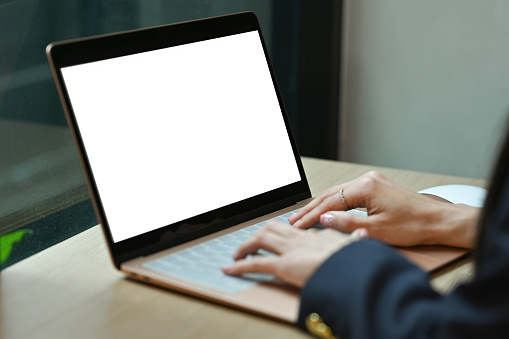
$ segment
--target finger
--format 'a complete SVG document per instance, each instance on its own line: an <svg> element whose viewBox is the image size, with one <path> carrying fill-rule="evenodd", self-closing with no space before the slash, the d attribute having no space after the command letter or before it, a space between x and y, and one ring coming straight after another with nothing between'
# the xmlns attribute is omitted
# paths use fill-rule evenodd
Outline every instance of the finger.
<svg viewBox="0 0 509 339"><path fill-rule="evenodd" d="M328 211L335 210L343 211L348 209L347 204L341 200L339 193L340 189L337 189L336 193L324 198L319 204L314 207L314 209L310 210L298 220L293 224L294 227L302 229L306 229L318 223L321 215Z"/></svg>
<svg viewBox="0 0 509 339"><path fill-rule="evenodd" d="M353 241L369 238L368 231L366 228L358 228L351 233L350 237L352 241Z"/></svg>
<svg viewBox="0 0 509 339"><path fill-rule="evenodd" d="M240 260L230 265L223 266L222 269L223 272L229 275L241 275L247 273L261 273L274 274L277 261L279 260L279 257L263 256L258 256L247 259Z"/></svg>
<svg viewBox="0 0 509 339"><path fill-rule="evenodd" d="M274 222L269 222L268 224L256 232L249 238L234 252L233 257L235 260L244 259L247 255L255 253L261 249L277 254L280 254L285 251L288 245L288 240L294 232L299 232L285 224Z"/></svg>
<svg viewBox="0 0 509 339"><path fill-rule="evenodd" d="M381 186L387 186L391 187L398 184L386 178L383 174L376 171L371 171L351 181L338 186L333 187L323 192L320 196L304 207L298 212L289 218L290 223L296 227L304 229L308 228L318 221L319 216L329 210L344 210L362 207L368 207L368 202L369 198L376 195ZM340 189L342 189L342 195L338 194Z"/></svg>
<svg viewBox="0 0 509 339"><path fill-rule="evenodd" d="M325 213L320 216L320 223L326 227L335 229L339 231L344 232L350 233L359 228L364 228L368 229L372 218L358 215L348 212L342 212L330 211Z"/></svg>
<svg viewBox="0 0 509 339"><path fill-rule="evenodd" d="M322 194L314 199L306 205L299 210L299 211L292 215L288 218L289 222L293 225L294 223L298 221L305 215L317 207L317 206L329 195L324 192Z"/></svg>
<svg viewBox="0 0 509 339"><path fill-rule="evenodd" d="M340 189L344 189L351 183L346 183L339 186L335 186L328 189L323 192L319 196L314 199L308 204L302 208L295 214L290 217L289 220L291 224L294 224L301 219L306 215L317 208L319 208L325 204L330 204L331 202L334 204L339 205L340 201L338 193L339 193Z"/></svg>
<svg viewBox="0 0 509 339"><path fill-rule="evenodd" d="M376 171L370 171L348 183L348 187L345 187L343 194L347 203L350 208L357 208L362 207L368 208L373 197L379 196L388 190L394 191L398 184L391 180L381 173Z"/></svg>

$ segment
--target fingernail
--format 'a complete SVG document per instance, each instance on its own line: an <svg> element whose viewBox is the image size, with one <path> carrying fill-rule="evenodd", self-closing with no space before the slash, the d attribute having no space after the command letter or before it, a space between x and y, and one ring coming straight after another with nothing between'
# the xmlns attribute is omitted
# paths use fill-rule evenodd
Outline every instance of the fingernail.
<svg viewBox="0 0 509 339"><path fill-rule="evenodd" d="M290 221L298 214L296 213L292 214L288 219L288 221L292 222Z"/></svg>
<svg viewBox="0 0 509 339"><path fill-rule="evenodd" d="M299 223L300 225L301 220L296 221L293 225L293 227L298 227Z"/></svg>
<svg viewBox="0 0 509 339"><path fill-rule="evenodd" d="M324 226L331 226L332 222L334 218L333 214L327 213L320 216L320 223Z"/></svg>
<svg viewBox="0 0 509 339"><path fill-rule="evenodd" d="M223 265L221 268L221 270L225 273L229 273L232 267L231 265Z"/></svg>
<svg viewBox="0 0 509 339"><path fill-rule="evenodd" d="M358 233L361 239L365 239L368 238L368 233L367 229L363 228L361 229L359 229L359 233Z"/></svg>

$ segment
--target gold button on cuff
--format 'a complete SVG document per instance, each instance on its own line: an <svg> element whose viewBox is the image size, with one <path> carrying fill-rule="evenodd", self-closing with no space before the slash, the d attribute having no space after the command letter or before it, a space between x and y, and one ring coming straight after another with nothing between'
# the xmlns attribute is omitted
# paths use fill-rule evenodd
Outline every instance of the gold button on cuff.
<svg viewBox="0 0 509 339"><path fill-rule="evenodd" d="M305 324L307 329L309 333L318 338L323 339L338 339L332 332L329 326L324 323L322 318L316 313L310 313L306 319Z"/></svg>

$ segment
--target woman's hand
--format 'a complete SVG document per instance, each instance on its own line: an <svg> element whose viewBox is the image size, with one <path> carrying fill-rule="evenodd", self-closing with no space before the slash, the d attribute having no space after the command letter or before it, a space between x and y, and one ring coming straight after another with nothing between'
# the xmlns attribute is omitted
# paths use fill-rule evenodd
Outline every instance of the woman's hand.
<svg viewBox="0 0 509 339"><path fill-rule="evenodd" d="M294 215L288 219L297 228L306 229L319 222L325 226L345 232L351 232L359 228L366 228L371 236L393 245L402 246L410 246L428 244L438 244L469 248L474 247L477 230L477 221L479 214L479 209L464 205L447 203L434 200L410 190L379 173L372 171L350 182L330 188ZM345 212L346 210L359 207L366 208L369 216L365 217Z"/></svg>
<svg viewBox="0 0 509 339"><path fill-rule="evenodd" d="M241 275L245 273L265 273L274 274L283 281L298 287L302 287L321 264L335 252L354 241L367 237L367 231L361 228L349 235L328 229L316 232L309 232L293 228L285 224L270 221L266 226L258 231L237 249L233 256L236 261L233 265L223 267L223 272L230 275ZM277 256L265 255L255 255L248 259L244 259L250 254L254 254L261 249L274 253Z"/></svg>

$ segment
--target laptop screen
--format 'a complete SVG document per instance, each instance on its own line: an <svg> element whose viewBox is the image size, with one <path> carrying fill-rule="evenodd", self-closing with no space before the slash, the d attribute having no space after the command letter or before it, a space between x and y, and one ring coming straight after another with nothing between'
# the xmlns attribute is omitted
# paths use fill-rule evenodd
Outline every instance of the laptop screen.
<svg viewBox="0 0 509 339"><path fill-rule="evenodd" d="M61 69L63 79L112 237L115 243L273 190L300 181L301 177L258 31L255 30L181 45L69 66Z"/></svg>

